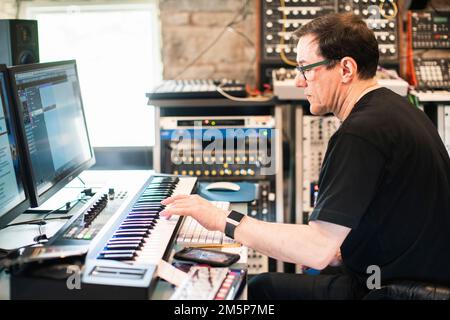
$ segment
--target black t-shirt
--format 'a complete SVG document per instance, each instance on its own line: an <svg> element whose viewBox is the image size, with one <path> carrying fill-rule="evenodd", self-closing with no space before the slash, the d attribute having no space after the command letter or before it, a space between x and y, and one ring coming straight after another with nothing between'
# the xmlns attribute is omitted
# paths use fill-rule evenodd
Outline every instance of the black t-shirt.
<svg viewBox="0 0 450 320"><path fill-rule="evenodd" d="M346 226L352 229L340 248L345 268L364 282L373 272L367 272L367 266L374 265L381 267L381 282L403 279L430 281L450 285L450 159L436 128L424 113L410 104L403 98L385 88L379 88L366 94L359 100L350 114L330 140L320 175L318 200L309 220L320 220Z"/></svg>

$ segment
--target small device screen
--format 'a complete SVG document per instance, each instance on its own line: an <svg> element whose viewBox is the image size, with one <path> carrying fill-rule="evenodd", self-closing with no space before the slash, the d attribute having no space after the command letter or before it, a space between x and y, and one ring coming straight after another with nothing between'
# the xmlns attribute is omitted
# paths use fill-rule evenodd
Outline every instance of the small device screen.
<svg viewBox="0 0 450 320"><path fill-rule="evenodd" d="M213 266L228 266L239 260L240 256L238 254L234 254L230 253L213 250L202 249L198 248L184 248L184 249L176 253L174 257L177 259L209 264Z"/></svg>
<svg viewBox="0 0 450 320"><path fill-rule="evenodd" d="M206 250L202 250L194 249L185 253L185 256L189 258L190 257L191 258L203 260L210 260L220 262L224 262L228 260L230 258L225 253L215 252Z"/></svg>

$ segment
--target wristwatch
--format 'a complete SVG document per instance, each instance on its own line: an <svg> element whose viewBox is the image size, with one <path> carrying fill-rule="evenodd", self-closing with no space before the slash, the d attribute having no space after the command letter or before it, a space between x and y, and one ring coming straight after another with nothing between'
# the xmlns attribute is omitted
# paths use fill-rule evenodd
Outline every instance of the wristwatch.
<svg viewBox="0 0 450 320"><path fill-rule="evenodd" d="M230 238L234 239L234 233L237 226L238 226L245 215L236 211L232 210L227 217L226 220L225 232L226 236L230 237Z"/></svg>

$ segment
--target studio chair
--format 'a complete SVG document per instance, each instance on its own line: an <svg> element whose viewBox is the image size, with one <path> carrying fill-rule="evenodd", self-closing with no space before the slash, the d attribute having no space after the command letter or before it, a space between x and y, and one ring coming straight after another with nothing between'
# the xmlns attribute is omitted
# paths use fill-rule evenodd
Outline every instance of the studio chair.
<svg viewBox="0 0 450 320"><path fill-rule="evenodd" d="M372 290L362 299L365 300L450 300L450 287L431 283L403 280L405 281L397 281L381 286L381 288Z"/></svg>

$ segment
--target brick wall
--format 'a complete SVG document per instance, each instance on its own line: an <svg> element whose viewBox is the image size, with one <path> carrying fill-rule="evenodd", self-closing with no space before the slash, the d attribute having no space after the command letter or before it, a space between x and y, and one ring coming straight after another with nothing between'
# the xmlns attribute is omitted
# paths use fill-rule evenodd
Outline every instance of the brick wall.
<svg viewBox="0 0 450 320"><path fill-rule="evenodd" d="M190 68L181 74L185 67L216 39L227 24L233 20L237 13L243 13L242 8L245 0L160 0L160 7L162 38L162 56L164 68L163 75L165 79L180 78L197 78L201 79L212 78L218 79L222 78L237 79L253 83L255 74L255 49L245 38L232 31L225 31L219 40ZM255 0L251 0L248 4L247 14L245 20L233 26L237 31L245 34L254 44L256 40Z"/></svg>
<svg viewBox="0 0 450 320"><path fill-rule="evenodd" d="M247 80L254 83L255 67L255 54L254 47L240 35L230 31L226 31L215 45L189 69L181 75L180 73L201 51L207 47L242 8L245 0L159 0L160 5L162 58L164 67L164 78L169 79L180 75L179 78L224 78ZM237 31L244 33L255 43L256 39L255 0L249 0L249 12L245 20L234 26ZM15 18L17 10L15 0L0 0L0 18ZM56 0L62 2L70 3L70 0ZM248 73L249 78L245 79ZM91 0L82 0L88 2Z"/></svg>
<svg viewBox="0 0 450 320"><path fill-rule="evenodd" d="M1 0L0 3L0 19L11 19L16 17L17 9L16 1L14 0Z"/></svg>

